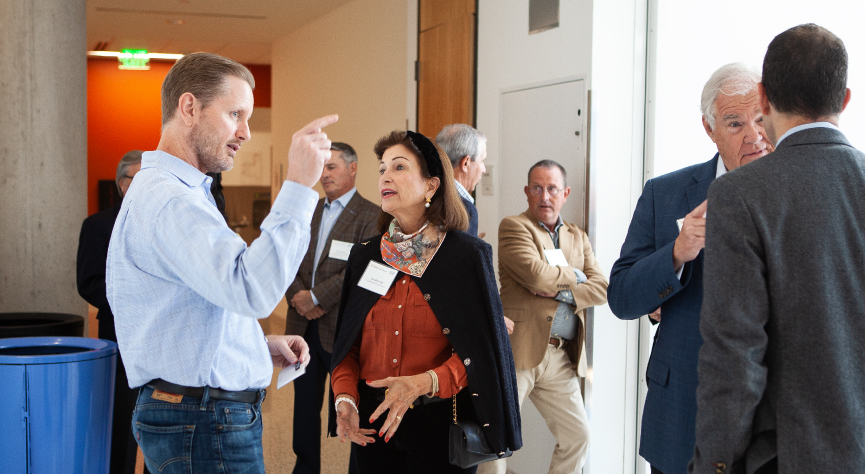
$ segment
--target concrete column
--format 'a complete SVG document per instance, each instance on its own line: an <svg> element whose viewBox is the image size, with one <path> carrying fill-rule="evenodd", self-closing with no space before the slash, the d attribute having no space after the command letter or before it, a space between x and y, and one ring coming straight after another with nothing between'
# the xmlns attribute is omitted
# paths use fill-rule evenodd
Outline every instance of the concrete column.
<svg viewBox="0 0 865 474"><path fill-rule="evenodd" d="M81 222L86 216L87 140L86 99L86 21L85 0L0 0L0 65L0 172L0 312L32 311L37 312L64 312L87 316L87 305L77 294L75 272L76 253Z"/></svg>

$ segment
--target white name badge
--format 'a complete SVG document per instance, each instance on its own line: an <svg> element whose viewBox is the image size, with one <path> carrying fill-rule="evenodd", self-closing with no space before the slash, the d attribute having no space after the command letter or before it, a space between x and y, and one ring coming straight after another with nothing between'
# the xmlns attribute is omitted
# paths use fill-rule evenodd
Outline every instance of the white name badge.
<svg viewBox="0 0 865 474"><path fill-rule="evenodd" d="M304 374L306 370L306 366L301 363L291 365L280 370L278 374L277 389L279 389Z"/></svg>
<svg viewBox="0 0 865 474"><path fill-rule="evenodd" d="M354 244L347 242L335 240L332 240L330 249L328 257L334 259L346 261L350 254L351 249Z"/></svg>
<svg viewBox="0 0 865 474"><path fill-rule="evenodd" d="M569 266L569 264L561 249L553 249L551 250L545 249L544 252L546 258L549 264L553 266Z"/></svg>
<svg viewBox="0 0 865 474"><path fill-rule="evenodd" d="M381 295L385 295L393 282L398 272L396 269L376 262L370 262L359 281L358 286Z"/></svg>

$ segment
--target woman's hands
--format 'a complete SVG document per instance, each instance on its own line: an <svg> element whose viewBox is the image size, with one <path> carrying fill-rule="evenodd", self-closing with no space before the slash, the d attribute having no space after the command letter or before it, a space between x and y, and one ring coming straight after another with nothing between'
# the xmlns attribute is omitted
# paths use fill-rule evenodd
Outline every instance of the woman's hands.
<svg viewBox="0 0 865 474"><path fill-rule="evenodd" d="M386 379L366 382L370 387L381 388L387 388L387 396L371 416L370 423L374 422L380 415L389 410L388 415L379 432L380 437L384 436L386 443L392 438L399 426L403 417L414 401L420 396L431 392L433 388L432 378L427 372L412 376L390 377Z"/></svg>
<svg viewBox="0 0 865 474"><path fill-rule="evenodd" d="M337 415L337 435L342 443L346 443L346 438L352 442L364 446L368 443L374 443L374 438L370 437L375 433L375 429L359 429L359 415L355 408L357 404L356 400L352 396L345 394L340 394L334 399L346 398L352 401L356 405L346 402L341 402L336 405Z"/></svg>

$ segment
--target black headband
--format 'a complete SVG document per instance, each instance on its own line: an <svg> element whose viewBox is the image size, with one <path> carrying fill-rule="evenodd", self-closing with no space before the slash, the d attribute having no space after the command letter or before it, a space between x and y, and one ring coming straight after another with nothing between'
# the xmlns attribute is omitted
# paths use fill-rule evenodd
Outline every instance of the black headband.
<svg viewBox="0 0 865 474"><path fill-rule="evenodd" d="M412 131L406 131L406 135L421 153L427 165L428 170L431 177L436 177L443 178L444 172L440 156L433 142L423 135Z"/></svg>

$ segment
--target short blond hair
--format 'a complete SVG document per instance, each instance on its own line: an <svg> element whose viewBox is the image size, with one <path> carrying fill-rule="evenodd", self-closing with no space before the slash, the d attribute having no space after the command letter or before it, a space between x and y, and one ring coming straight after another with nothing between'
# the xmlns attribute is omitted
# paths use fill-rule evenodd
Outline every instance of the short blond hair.
<svg viewBox="0 0 865 474"><path fill-rule="evenodd" d="M198 52L183 56L172 66L163 83L161 91L162 107L162 126L166 125L172 118L179 104L179 99L183 94L188 92L194 95L201 102L203 107L207 107L213 99L227 92L226 78L230 76L237 77L246 81L253 90L256 84L251 73L245 66L230 59L211 53Z"/></svg>

